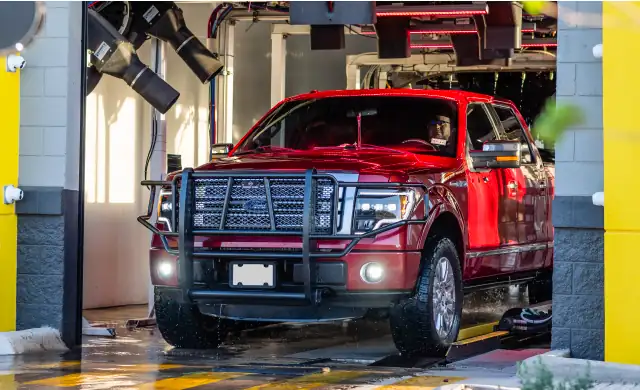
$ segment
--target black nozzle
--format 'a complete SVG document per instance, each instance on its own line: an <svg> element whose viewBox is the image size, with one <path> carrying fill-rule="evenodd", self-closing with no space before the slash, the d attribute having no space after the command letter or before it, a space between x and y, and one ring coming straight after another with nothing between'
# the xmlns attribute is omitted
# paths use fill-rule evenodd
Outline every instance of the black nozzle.
<svg viewBox="0 0 640 390"><path fill-rule="evenodd" d="M91 62L97 72L115 77L123 80L157 110L164 114L172 107L180 96L178 92L140 61L132 44L119 34L111 24L93 10L89 9L88 30L88 46L91 53Z"/></svg>
<svg viewBox="0 0 640 390"><path fill-rule="evenodd" d="M181 8L173 7L166 10L162 16L151 26L147 32L150 35L170 44L176 52L203 84L209 81L223 70L223 65L186 26Z"/></svg>
<svg viewBox="0 0 640 390"><path fill-rule="evenodd" d="M180 95L178 92L136 58L137 62L134 62L123 78L131 88L144 98L151 105L162 114L166 113L175 103L178 99Z"/></svg>

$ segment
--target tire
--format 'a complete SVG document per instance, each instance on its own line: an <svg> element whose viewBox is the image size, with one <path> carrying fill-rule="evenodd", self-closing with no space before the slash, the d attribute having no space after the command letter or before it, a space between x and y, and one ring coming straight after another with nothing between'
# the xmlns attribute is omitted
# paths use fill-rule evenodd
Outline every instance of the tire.
<svg viewBox="0 0 640 390"><path fill-rule="evenodd" d="M229 328L227 321L217 318L204 315L200 313L196 305L179 303L168 294L160 289L156 288L154 296L156 322L159 330L165 341L171 345L178 348L193 349L213 349L218 347L224 340L229 332Z"/></svg>
<svg viewBox="0 0 640 390"><path fill-rule="evenodd" d="M449 347L456 339L459 332L463 301L462 278L459 257L454 243L448 238L440 237L428 240L423 256L421 269L413 296L406 299L393 306L390 312L390 321L392 336L397 349L404 355L419 355L433 357L441 357L445 355ZM438 294L433 293L441 285L449 286L448 290L454 301L450 304L451 316L450 325L440 328L442 332L438 332L439 327L434 316L436 308ZM436 273L446 266L451 278L447 277L444 283L440 281Z"/></svg>
<svg viewBox="0 0 640 390"><path fill-rule="evenodd" d="M546 272L533 281L528 285L528 296L529 304L535 304L552 300L552 276L551 272Z"/></svg>

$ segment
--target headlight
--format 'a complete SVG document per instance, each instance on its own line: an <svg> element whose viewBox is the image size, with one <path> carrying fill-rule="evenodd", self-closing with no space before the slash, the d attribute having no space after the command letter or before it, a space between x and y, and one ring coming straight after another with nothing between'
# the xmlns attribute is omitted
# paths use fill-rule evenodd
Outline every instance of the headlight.
<svg viewBox="0 0 640 390"><path fill-rule="evenodd" d="M171 232L172 229L171 223L173 212L173 205L171 193L170 191L160 191L160 199L158 205L158 222L164 223Z"/></svg>
<svg viewBox="0 0 640 390"><path fill-rule="evenodd" d="M381 190L363 190L359 191L355 202L354 223L353 228L355 234L362 234L380 227L384 225L393 223L410 218L415 208L417 201L417 194L413 189L399 191Z"/></svg>

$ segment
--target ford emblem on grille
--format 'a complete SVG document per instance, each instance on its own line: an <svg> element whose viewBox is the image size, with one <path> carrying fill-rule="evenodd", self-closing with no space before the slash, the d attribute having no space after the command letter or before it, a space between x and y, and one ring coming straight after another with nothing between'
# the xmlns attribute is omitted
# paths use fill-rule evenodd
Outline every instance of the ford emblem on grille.
<svg viewBox="0 0 640 390"><path fill-rule="evenodd" d="M243 206L244 210L248 212L263 212L267 210L267 203L265 200L259 199L253 199L246 201Z"/></svg>

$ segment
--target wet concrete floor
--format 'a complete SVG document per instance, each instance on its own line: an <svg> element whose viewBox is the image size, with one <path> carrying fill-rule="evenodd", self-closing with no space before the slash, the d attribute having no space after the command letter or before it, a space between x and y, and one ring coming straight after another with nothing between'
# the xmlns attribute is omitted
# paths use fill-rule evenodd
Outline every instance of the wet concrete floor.
<svg viewBox="0 0 640 390"><path fill-rule="evenodd" d="M425 366L413 367L409 364L394 364L390 366L378 366L375 362L390 361L389 356L398 355L392 342L386 320L365 320L317 325L278 324L230 335L224 345L215 350L200 351L175 349L166 344L155 328L128 330L124 327L123 314L139 316L145 311L127 308L120 310L87 311L84 315L91 321L114 323L117 327L117 338L84 337L82 347L61 356L53 355L29 355L14 357L0 357L0 389L58 388L62 387L88 389L184 389L193 388L232 389L261 388L303 389L335 387L350 388L376 383L380 386L415 386L428 387L459 380L454 377L433 375L414 378ZM467 297L463 317L463 327L497 321L506 310L512 307L526 306L526 301L516 288L511 294L505 291L479 293Z"/></svg>

